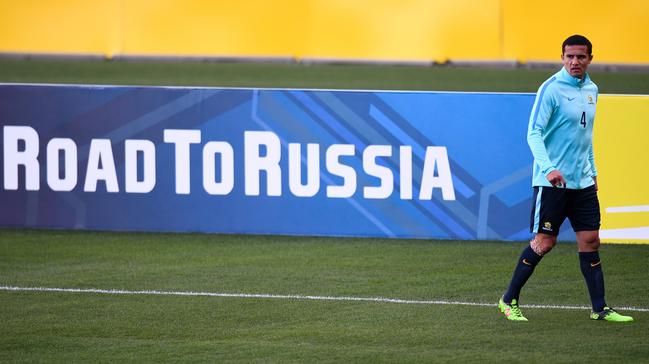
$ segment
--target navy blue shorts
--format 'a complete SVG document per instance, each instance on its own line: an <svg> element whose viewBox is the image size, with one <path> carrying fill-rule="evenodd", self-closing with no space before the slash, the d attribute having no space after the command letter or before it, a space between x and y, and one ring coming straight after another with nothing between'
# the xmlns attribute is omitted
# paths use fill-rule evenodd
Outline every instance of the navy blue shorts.
<svg viewBox="0 0 649 364"><path fill-rule="evenodd" d="M600 208L596 190L594 185L584 189L570 189L551 187L534 187L534 192L532 202L530 229L531 233L541 233L556 236L559 234L560 227L566 218L568 218L575 232L582 231L592 231L599 230L600 226Z"/></svg>

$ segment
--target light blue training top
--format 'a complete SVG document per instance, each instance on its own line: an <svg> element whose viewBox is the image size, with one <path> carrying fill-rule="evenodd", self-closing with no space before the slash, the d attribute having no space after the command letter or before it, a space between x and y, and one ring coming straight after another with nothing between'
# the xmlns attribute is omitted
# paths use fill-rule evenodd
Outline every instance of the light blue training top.
<svg viewBox="0 0 649 364"><path fill-rule="evenodd" d="M573 189L583 189L594 184L593 177L597 175L594 160L592 141L593 124L598 96L598 89L587 74L581 79L572 76L563 68L542 84L538 90L529 120L527 139L534 158L533 173L533 186L552 186L545 176L554 170L560 170L566 181L566 188Z"/></svg>

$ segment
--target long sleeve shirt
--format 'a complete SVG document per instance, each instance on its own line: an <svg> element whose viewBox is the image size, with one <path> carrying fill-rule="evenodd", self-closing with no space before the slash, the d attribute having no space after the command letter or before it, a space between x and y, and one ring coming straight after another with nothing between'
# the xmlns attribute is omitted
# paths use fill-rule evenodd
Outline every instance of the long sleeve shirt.
<svg viewBox="0 0 649 364"><path fill-rule="evenodd" d="M528 126L527 140L534 158L533 173L533 186L552 186L545 176L554 170L560 170L566 181L566 188L573 189L583 189L594 184L593 177L597 175L595 166L592 142L593 126L598 95L598 89L587 74L582 78L572 77L564 67L540 86L531 113Z"/></svg>

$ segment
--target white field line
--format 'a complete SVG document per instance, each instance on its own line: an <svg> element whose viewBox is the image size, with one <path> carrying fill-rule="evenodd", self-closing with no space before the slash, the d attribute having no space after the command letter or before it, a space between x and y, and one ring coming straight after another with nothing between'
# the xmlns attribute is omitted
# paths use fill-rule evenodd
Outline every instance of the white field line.
<svg viewBox="0 0 649 364"><path fill-rule="evenodd" d="M232 293L199 292L183 291L168 291L146 290L135 291L129 290L107 289L98 289L90 288L86 289L72 288L30 287L0 286L0 291L31 292L53 292L76 293L85 293L115 295L149 295L172 296L197 296L231 298L275 299L292 300L339 301L371 302L405 304L440 305L454 305L488 307L494 307L498 305L494 303L467 302L459 301L435 300L412 300L378 297L327 296L299 295L260 294ZM523 307L529 308L552 309L585 310L589 310L590 306L550 305L520 305ZM616 307L621 310L639 312L649 312L649 308L633 307Z"/></svg>

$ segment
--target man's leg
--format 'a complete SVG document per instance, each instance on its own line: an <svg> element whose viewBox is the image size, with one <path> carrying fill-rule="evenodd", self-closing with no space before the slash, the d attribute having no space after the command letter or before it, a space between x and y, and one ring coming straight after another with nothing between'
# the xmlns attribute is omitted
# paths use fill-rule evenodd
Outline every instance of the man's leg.
<svg viewBox="0 0 649 364"><path fill-rule="evenodd" d="M508 288L503 297L503 301L507 304L511 304L514 299L518 302L521 289L533 273L536 266L540 261L544 255L548 253L556 244L556 236L538 233L530 243L523 251L516 266Z"/></svg>
<svg viewBox="0 0 649 364"><path fill-rule="evenodd" d="M604 281L602 266L598 251L600 244L599 231L577 231L576 235L578 246L581 272L586 282L592 304L593 312L601 312L606 307Z"/></svg>
<svg viewBox="0 0 649 364"><path fill-rule="evenodd" d="M520 291L533 273L536 266L542 258L546 254L554 247L560 227L566 216L564 211L565 203L565 189L550 188L537 186L534 189L530 219L530 231L535 234L534 238L521 254L506 292L500 299L498 305L499 309L509 320L520 321L527 321L520 311L518 304Z"/></svg>
<svg viewBox="0 0 649 364"><path fill-rule="evenodd" d="M583 190L574 190L574 204L569 210L569 218L576 233L578 245L580 264L580 268L586 282L590 297L593 311L590 319L618 322L633 322L633 317L621 315L606 305L605 298L604 280L601 260L598 252L600 244L599 233L600 221L599 204L596 192L597 187L593 186Z"/></svg>

